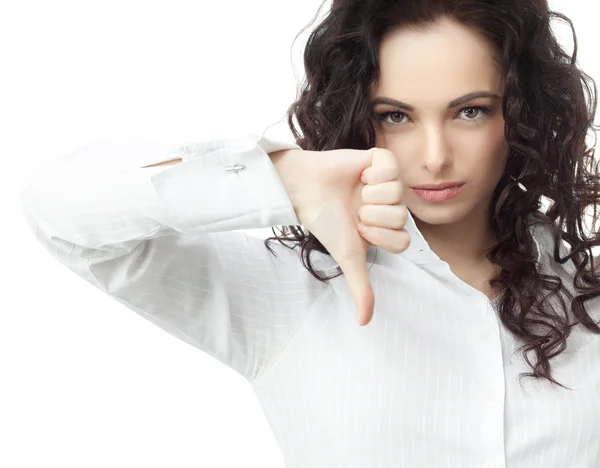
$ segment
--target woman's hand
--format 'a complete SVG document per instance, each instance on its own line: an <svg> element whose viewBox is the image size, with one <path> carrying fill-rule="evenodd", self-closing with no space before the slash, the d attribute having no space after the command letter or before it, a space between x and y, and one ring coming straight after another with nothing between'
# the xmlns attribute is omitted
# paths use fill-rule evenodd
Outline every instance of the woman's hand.
<svg viewBox="0 0 600 468"><path fill-rule="evenodd" d="M382 248L392 253L401 253L410 245L410 236L404 228L408 214L406 206L402 204L403 189L399 176L397 160L392 152L386 149L374 148L368 150L354 150L344 149L325 151L312 151L296 150L295 157L281 164L274 160L276 167L295 209L298 218L302 225L321 242L341 268L348 284L357 310L359 324L367 325L373 316L374 304L374 295L367 268L367 249L372 245Z"/></svg>

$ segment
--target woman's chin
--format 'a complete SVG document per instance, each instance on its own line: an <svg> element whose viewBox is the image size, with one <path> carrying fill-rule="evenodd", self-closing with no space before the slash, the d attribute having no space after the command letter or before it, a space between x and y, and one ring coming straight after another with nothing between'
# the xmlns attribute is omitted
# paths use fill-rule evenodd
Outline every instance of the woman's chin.
<svg viewBox="0 0 600 468"><path fill-rule="evenodd" d="M456 206L451 206L425 202L421 200L417 200L415 203L411 204L410 208L407 206L416 222L417 220L430 225L440 225L453 223L463 218L465 214Z"/></svg>

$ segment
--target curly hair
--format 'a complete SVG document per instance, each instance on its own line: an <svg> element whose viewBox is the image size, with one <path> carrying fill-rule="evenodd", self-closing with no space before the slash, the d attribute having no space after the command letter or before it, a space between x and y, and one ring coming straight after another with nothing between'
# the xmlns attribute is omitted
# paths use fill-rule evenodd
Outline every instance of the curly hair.
<svg viewBox="0 0 600 468"><path fill-rule="evenodd" d="M597 89L594 81L576 66L577 38L571 21L561 13L550 11L546 0L380 0L333 0L330 11L311 33L303 55L306 75L296 100L287 110L287 122L299 146L304 150L367 149L374 148L377 122L368 98L368 88L379 80L378 48L385 35L398 28L425 28L446 17L478 32L494 45L505 85L502 107L509 153L504 173L494 192L490 213L498 242L485 256L500 268L490 285L504 291L499 304L499 316L504 326L525 343L520 349L533 372L519 375L545 379L566 389L551 376L549 359L564 351L571 328L565 298L573 315L588 329L600 335L600 329L587 312L584 303L600 295L600 275L596 274L592 247L600 244L600 235L587 239L582 226L584 211L590 204L593 208L593 226L595 231L600 183L597 167L593 165L595 146L585 146L588 130L597 131L594 122ZM571 260L577 269L572 285L578 291L575 298L559 276L540 274L534 253L534 242L527 223L530 213L540 213L542 196L550 201L550 207L544 215L550 224L554 240L553 257L560 265ZM273 253L268 243L273 240L293 242L293 248L301 246L301 262L318 281L327 282L343 273L322 278L309 261L312 250L330 254L314 235L298 226L281 226L279 236L266 238L265 245ZM551 31L550 20L554 17L567 21L573 33L574 49L572 57L566 53ZM570 253L561 259L559 247L564 240L569 244ZM558 312L548 300L558 298L563 310ZM526 354L534 350L538 361L534 366ZM547 334L536 333L536 325L546 326ZM527 191L513 190L517 183L525 184ZM295 128L294 117L302 133Z"/></svg>

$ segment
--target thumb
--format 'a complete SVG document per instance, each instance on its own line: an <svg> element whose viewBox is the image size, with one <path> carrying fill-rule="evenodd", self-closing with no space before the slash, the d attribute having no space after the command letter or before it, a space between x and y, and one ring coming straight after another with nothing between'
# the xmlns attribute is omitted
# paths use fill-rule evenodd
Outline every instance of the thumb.
<svg viewBox="0 0 600 468"><path fill-rule="evenodd" d="M351 237L349 246L346 252L342 257L338 259L338 264L343 272L349 287L352 298L356 308L358 321L361 326L367 325L371 321L374 311L374 292L368 275L367 264L367 249L370 244L356 232Z"/></svg>

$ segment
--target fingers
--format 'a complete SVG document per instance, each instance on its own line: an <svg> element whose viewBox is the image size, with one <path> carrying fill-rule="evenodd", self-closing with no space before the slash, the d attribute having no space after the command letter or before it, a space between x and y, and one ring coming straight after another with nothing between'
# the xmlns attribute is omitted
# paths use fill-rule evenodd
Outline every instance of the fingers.
<svg viewBox="0 0 600 468"><path fill-rule="evenodd" d="M346 230L350 233L347 239L342 238L341 250L339 255L334 255L347 281L353 301L356 306L359 324L363 326L368 324L372 319L374 311L374 292L369 278L366 259L367 243L376 244L370 241L369 237L382 241L387 240L390 244L390 248L407 246L411 239L398 238L398 232L394 239L385 227L390 223L392 228L402 228L406 222L408 214L405 207L401 205L402 191L397 160L394 154L386 149L375 148L366 153L370 164L361 174L361 180L364 185L361 195L363 203L371 203L358 209L360 220L367 224L378 224L380 231L368 227L358 230L351 227ZM407 232L405 237L409 237Z"/></svg>
<svg viewBox="0 0 600 468"><path fill-rule="evenodd" d="M402 202L403 198L403 187L401 182L397 180L393 180L373 185L365 185L362 189L361 196L363 203L380 204L398 204Z"/></svg>
<svg viewBox="0 0 600 468"><path fill-rule="evenodd" d="M359 219L363 224L390 229L403 229L408 219L408 211L405 205L363 205L358 208L358 215Z"/></svg>
<svg viewBox="0 0 600 468"><path fill-rule="evenodd" d="M403 229L399 230L382 228L377 226L370 226L358 223L357 227L358 231L363 238L371 244L384 249L393 254L398 254L404 252L410 244L411 239L409 233Z"/></svg>
<svg viewBox="0 0 600 468"><path fill-rule="evenodd" d="M370 166L363 171L361 175L361 181L365 184L379 184L385 182L397 180L398 176L398 171L397 167L393 166Z"/></svg>
<svg viewBox="0 0 600 468"><path fill-rule="evenodd" d="M391 151L381 148L375 148L372 155L371 165L362 172L361 177L361 181L365 184L377 184L398 179L399 177L399 171L397 159Z"/></svg>

